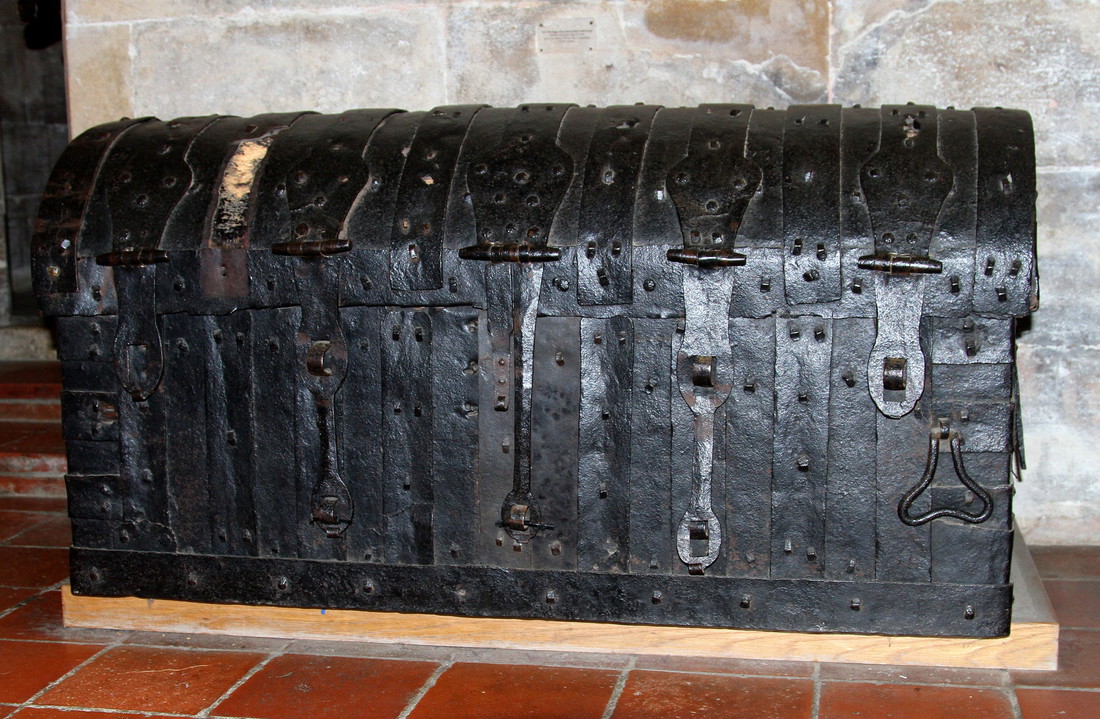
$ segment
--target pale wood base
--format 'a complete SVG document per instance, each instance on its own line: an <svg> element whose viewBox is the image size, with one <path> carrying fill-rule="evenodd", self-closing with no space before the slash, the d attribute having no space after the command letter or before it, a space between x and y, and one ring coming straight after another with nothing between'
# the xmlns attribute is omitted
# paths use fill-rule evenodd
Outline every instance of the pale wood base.
<svg viewBox="0 0 1100 719"><path fill-rule="evenodd" d="M66 586L63 590L64 621L67 626L138 630L482 648L719 657L757 659L1043 670L1056 669L1059 629L1029 553L1018 536L1012 572L1016 596L1011 634L1006 638L982 639L902 637L771 632L722 629L667 627L512 619L474 618L345 610L329 610L209 604L177 601L74 596Z"/></svg>

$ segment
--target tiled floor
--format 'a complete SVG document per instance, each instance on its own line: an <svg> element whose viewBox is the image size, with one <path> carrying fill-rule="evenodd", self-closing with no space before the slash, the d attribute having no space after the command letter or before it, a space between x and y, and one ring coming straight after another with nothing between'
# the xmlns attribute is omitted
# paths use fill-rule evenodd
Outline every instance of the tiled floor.
<svg viewBox="0 0 1100 719"><path fill-rule="evenodd" d="M68 528L63 498L0 497L0 719L121 719L151 716L285 718L396 718L619 719L688 717L766 719L1100 719L1100 548L1034 548L1033 553L1064 630L1058 672L1017 672L978 670L475 650L73 629L62 628L59 588L67 577ZM0 422L0 451L10 431L23 432L21 424ZM56 451L48 430L43 431L43 450Z"/></svg>

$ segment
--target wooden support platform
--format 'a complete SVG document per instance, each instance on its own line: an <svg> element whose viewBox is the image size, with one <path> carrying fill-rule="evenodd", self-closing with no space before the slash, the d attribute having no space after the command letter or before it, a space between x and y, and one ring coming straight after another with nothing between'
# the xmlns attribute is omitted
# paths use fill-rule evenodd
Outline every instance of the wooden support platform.
<svg viewBox="0 0 1100 719"><path fill-rule="evenodd" d="M1016 590L1013 621L1009 637L992 639L901 637L776 632L463 617L378 612L206 604L177 601L73 596L66 586L63 591L64 621L67 626L135 630L484 648L716 657L757 659L1042 670L1056 669L1059 629L1029 552L1018 534L1011 572Z"/></svg>

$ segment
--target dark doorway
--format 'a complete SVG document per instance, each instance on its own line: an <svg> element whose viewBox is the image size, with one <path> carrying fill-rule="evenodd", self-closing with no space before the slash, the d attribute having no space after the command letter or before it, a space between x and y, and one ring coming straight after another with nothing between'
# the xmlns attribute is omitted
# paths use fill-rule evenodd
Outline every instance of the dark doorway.
<svg viewBox="0 0 1100 719"><path fill-rule="evenodd" d="M31 285L30 264L30 240L39 199L51 168L67 143L68 133L64 69L61 36L61 14L59 0L0 2L0 165L0 210L3 216L0 238L6 240L0 248L0 260L6 247L7 267L0 277L0 325L33 323L38 321Z"/></svg>

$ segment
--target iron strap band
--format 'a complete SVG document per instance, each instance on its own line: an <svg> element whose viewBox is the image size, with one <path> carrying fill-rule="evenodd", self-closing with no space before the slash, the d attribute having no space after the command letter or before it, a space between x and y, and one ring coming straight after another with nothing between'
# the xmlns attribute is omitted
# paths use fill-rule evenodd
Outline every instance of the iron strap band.
<svg viewBox="0 0 1100 719"><path fill-rule="evenodd" d="M477 134L494 137L484 148L474 148L467 164L465 181L469 189L476 227L477 244L461 248L460 257L479 261L520 263L554 261L560 259L561 249L547 247L552 223L569 186L573 167L569 156L557 146L559 128L571 105L524 105L512 111L489 110L475 121Z"/></svg>
<svg viewBox="0 0 1100 719"><path fill-rule="evenodd" d="M581 195L580 222L582 233L577 241L582 251L577 253L577 297L581 306L623 304L632 302L633 292L632 258L635 199L641 163L657 106L632 105L605 108L597 121L589 145Z"/></svg>
<svg viewBox="0 0 1100 719"><path fill-rule="evenodd" d="M642 624L768 629L814 632L878 633L888 626L894 633L929 636L1004 636L1008 633L1012 585L977 585L922 582L855 582L724 577L660 576L639 574L510 569L474 566L393 566L369 563L149 553L78 548L72 549L72 589L75 594L152 597L193 601L379 610L472 616L516 617Z"/></svg>
<svg viewBox="0 0 1100 719"><path fill-rule="evenodd" d="M443 251L447 201L459 156L469 125L483 106L478 104L436 107L424 116L411 143L400 149L405 158L396 196L393 200L393 222L390 233L390 285L396 291L432 290L443 287Z"/></svg>
<svg viewBox="0 0 1100 719"><path fill-rule="evenodd" d="M99 126L83 133L72 141L62 154L44 189L32 240L37 259L33 266L35 287L37 293L72 293L78 290L76 265L78 256L86 256L84 236L93 225L94 217L85 215L91 201L96 180L111 147L130 129L147 119L120 121Z"/></svg>
<svg viewBox="0 0 1100 719"><path fill-rule="evenodd" d="M1027 112L976 107L975 113L978 141L978 184L974 302L975 311L987 315L1020 317L1027 314L1038 305L1037 271L1035 261L1035 174L1034 143L1030 118Z"/></svg>
<svg viewBox="0 0 1100 719"><path fill-rule="evenodd" d="M795 105L788 108L784 130L783 169L784 264L786 298L792 305L835 301L841 298L841 243L839 211L841 114L840 105Z"/></svg>
<svg viewBox="0 0 1100 719"><path fill-rule="evenodd" d="M396 109L346 111L311 135L309 151L302 153L288 169L285 181L290 220L290 234L283 241L307 243L348 239L341 236L347 214L368 178L368 169L363 161L363 153L380 124L397 111Z"/></svg>
<svg viewBox="0 0 1100 719"><path fill-rule="evenodd" d="M252 193L255 181L273 135L291 125L303 113L277 113L248 118L232 117L219 117L197 134L187 149L184 159L190 171L191 183L167 220L160 247L170 251L192 251L202 247L234 248L247 247Z"/></svg>

